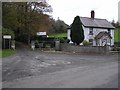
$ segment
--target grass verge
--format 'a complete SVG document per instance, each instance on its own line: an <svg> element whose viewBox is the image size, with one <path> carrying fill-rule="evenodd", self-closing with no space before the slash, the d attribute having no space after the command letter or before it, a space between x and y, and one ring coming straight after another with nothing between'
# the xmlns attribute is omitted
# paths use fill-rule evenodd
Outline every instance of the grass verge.
<svg viewBox="0 0 120 90"><path fill-rule="evenodd" d="M54 34L48 36L50 37L67 37L67 33L62 33L58 34Z"/></svg>
<svg viewBox="0 0 120 90"><path fill-rule="evenodd" d="M120 35L119 37L120 33L120 28L116 28L115 30L114 41L115 42L120 42Z"/></svg>
<svg viewBox="0 0 120 90"><path fill-rule="evenodd" d="M11 50L5 49L7 50L0 50L0 58L2 58L15 54L17 52L15 50Z"/></svg>

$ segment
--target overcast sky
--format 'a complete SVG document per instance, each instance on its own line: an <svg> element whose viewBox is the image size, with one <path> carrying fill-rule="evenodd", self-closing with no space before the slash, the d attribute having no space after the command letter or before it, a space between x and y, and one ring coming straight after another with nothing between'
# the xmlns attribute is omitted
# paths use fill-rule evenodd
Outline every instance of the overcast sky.
<svg viewBox="0 0 120 90"><path fill-rule="evenodd" d="M93 10L95 11L95 18L99 18L106 19L109 21L112 21L114 19L116 22L118 19L118 3L120 0L49 0L48 3L52 6L53 10L53 11L52 15L54 19L58 19L58 17L62 20L69 25L73 22L74 17L77 15L84 17L90 17L90 13L92 9Z"/></svg>

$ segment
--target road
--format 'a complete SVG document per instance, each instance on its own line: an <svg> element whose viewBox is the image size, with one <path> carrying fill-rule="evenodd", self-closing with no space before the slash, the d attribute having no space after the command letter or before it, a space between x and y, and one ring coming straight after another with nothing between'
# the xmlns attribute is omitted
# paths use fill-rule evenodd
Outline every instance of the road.
<svg viewBox="0 0 120 90"><path fill-rule="evenodd" d="M2 58L0 58L0 89L2 89Z"/></svg>
<svg viewBox="0 0 120 90"><path fill-rule="evenodd" d="M17 54L6 58L3 58L2 77L3 84L3 88L117 88L118 86L118 56L117 54L109 55L96 55L92 54L88 55L84 54L80 54L63 52L49 52L31 51L27 46L23 45L19 45L21 46L17 49Z"/></svg>

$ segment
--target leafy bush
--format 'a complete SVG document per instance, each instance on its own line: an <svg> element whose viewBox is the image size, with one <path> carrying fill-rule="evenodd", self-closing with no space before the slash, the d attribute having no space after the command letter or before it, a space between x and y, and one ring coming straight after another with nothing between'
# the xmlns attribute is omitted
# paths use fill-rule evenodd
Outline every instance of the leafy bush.
<svg viewBox="0 0 120 90"><path fill-rule="evenodd" d="M67 40L63 37L57 37L56 40L58 40L62 43L63 43Z"/></svg>
<svg viewBox="0 0 120 90"><path fill-rule="evenodd" d="M120 32L120 28L116 28L114 34L115 34L114 37L114 41L116 42L120 42L120 36L119 38Z"/></svg>
<svg viewBox="0 0 120 90"><path fill-rule="evenodd" d="M0 49L0 58L6 57L17 53L16 52L15 50L11 50L5 49L7 50L3 50L1 51Z"/></svg>
<svg viewBox="0 0 120 90"><path fill-rule="evenodd" d="M120 51L120 47L113 47L112 51Z"/></svg>
<svg viewBox="0 0 120 90"><path fill-rule="evenodd" d="M67 33L58 33L56 34L57 33L49 35L49 37L67 37Z"/></svg>
<svg viewBox="0 0 120 90"><path fill-rule="evenodd" d="M44 41L48 42L46 41L51 42L55 42L55 40L59 40L62 44L63 43L67 40L67 37L37 37L39 36L35 37L34 36L33 40L38 40L40 42L46 42Z"/></svg>
<svg viewBox="0 0 120 90"><path fill-rule="evenodd" d="M2 28L2 30L0 30L0 33L2 33L2 35L11 35L13 40L15 37L14 32L11 30L6 28Z"/></svg>
<svg viewBox="0 0 120 90"><path fill-rule="evenodd" d="M83 45L86 46L90 46L91 44L91 43L85 40L84 42L83 40Z"/></svg>
<svg viewBox="0 0 120 90"><path fill-rule="evenodd" d="M76 43L78 45L83 42L84 38L84 31L82 25L82 23L79 16L76 16L74 19L74 20L71 26L71 31L70 35L72 42Z"/></svg>

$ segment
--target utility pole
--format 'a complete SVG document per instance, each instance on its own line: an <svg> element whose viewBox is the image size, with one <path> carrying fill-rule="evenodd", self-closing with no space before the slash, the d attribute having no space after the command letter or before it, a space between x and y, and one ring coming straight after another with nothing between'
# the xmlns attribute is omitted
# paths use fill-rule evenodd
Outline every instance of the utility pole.
<svg viewBox="0 0 120 90"><path fill-rule="evenodd" d="M2 28L2 3L0 1L0 31Z"/></svg>
<svg viewBox="0 0 120 90"><path fill-rule="evenodd" d="M118 3L118 21L120 24L120 0Z"/></svg>

